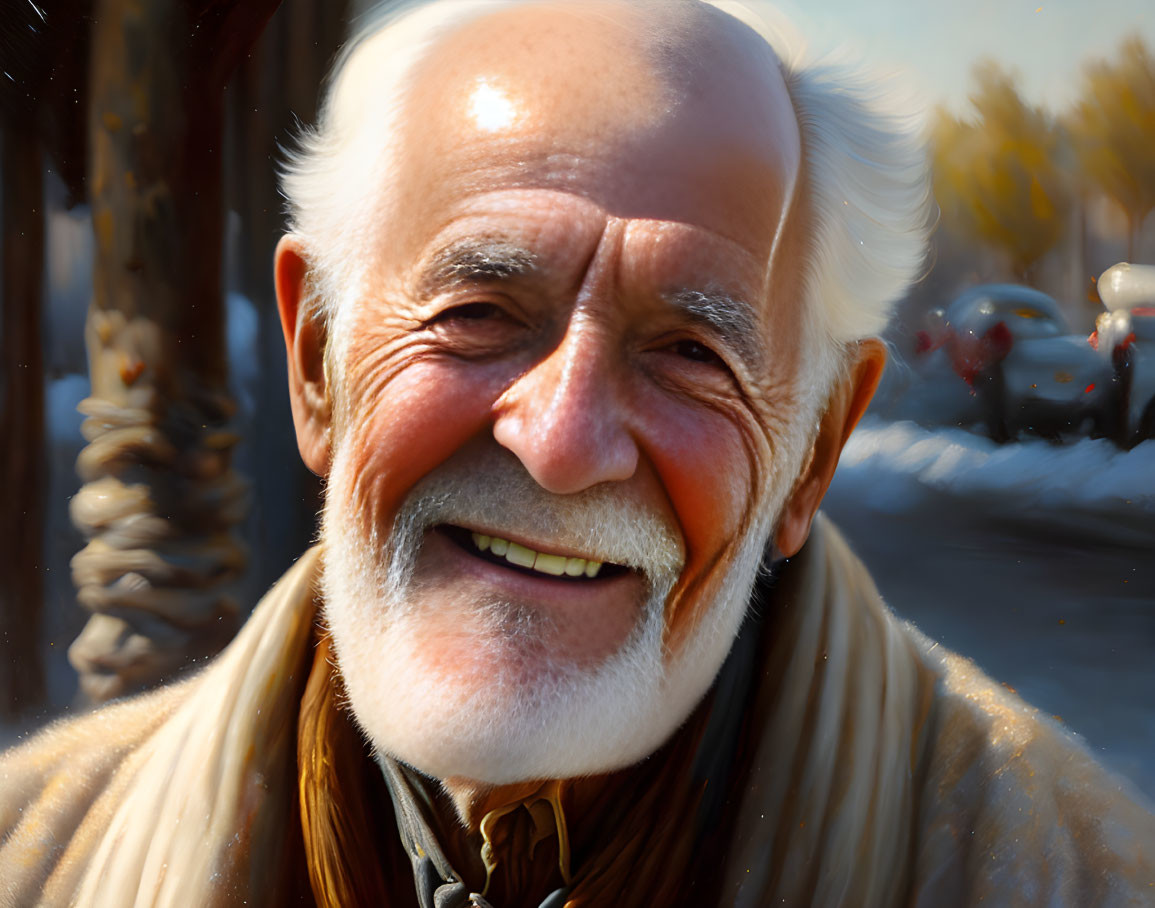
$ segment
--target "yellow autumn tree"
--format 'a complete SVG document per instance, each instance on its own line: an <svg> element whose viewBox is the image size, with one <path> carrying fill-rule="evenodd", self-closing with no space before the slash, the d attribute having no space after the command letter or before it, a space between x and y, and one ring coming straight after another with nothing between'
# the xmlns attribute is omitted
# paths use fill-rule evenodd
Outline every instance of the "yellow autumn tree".
<svg viewBox="0 0 1155 908"><path fill-rule="evenodd" d="M934 189L945 226L972 240L1004 252L1018 280L1030 284L1036 264L1063 236L1072 201L1069 177L1060 160L1063 152L1063 132L1043 110L1026 104L1017 91L1012 75L992 61L984 61L974 68L975 91L969 96L973 115L959 118L939 107L933 122L931 136L934 171Z"/></svg>
<svg viewBox="0 0 1155 908"><path fill-rule="evenodd" d="M1126 214L1128 221L1128 259L1132 261L1143 221L1155 206L1155 58L1138 36L1126 39L1112 59L1092 63L1085 68L1081 97L1069 115L1069 127L1081 167L1088 181L1116 202Z"/></svg>

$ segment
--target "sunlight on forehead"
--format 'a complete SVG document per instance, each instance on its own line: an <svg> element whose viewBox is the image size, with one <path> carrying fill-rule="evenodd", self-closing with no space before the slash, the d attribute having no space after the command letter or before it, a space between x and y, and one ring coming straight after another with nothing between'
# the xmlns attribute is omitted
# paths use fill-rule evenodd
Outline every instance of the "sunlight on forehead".
<svg viewBox="0 0 1155 908"><path fill-rule="evenodd" d="M473 122L481 130L491 132L506 129L512 126L517 118L517 109L505 91L493 85L490 79L482 77L477 80L477 84L472 93L469 105L469 112Z"/></svg>

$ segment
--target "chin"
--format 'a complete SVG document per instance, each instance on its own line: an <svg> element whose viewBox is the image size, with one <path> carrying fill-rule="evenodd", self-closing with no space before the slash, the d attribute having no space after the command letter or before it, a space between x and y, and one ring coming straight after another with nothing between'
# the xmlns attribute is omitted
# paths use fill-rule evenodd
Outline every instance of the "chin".
<svg viewBox="0 0 1155 908"><path fill-rule="evenodd" d="M657 750L686 720L712 684L739 629L757 573L766 534L751 533L731 568L719 579L711 606L676 655L665 652L663 612L669 587L652 591L636 628L616 652L595 666L576 666L544 644L534 621L519 621L511 633L507 603L478 603L468 621L455 620L450 634L432 603L423 603L421 588L400 588L361 542L355 529L327 516L324 584L325 614L353 714L374 748L438 779L460 777L491 785L599 774L630 766Z"/></svg>

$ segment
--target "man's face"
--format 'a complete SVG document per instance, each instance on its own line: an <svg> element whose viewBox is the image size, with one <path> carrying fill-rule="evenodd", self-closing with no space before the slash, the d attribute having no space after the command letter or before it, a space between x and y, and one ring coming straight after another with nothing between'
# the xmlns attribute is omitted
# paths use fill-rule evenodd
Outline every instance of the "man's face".
<svg viewBox="0 0 1155 908"><path fill-rule="evenodd" d="M502 782L603 771L636 760L660 745L705 692L733 640L773 519L800 468L806 432L793 405L802 331L798 263L783 236L798 167L798 128L770 55L751 56L744 35L712 19L697 44L716 57L693 74L664 75L618 6L611 16L533 7L487 18L442 41L416 73L378 222L367 226L370 267L345 301L335 342L341 377L325 518L327 616L355 713L377 746L433 774Z"/></svg>

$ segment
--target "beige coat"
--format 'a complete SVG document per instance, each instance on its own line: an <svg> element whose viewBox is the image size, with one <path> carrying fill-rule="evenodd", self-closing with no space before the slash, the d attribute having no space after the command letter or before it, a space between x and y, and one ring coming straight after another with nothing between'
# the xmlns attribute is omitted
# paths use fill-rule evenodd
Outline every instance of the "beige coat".
<svg viewBox="0 0 1155 908"><path fill-rule="evenodd" d="M762 729L732 836L721 905L922 906L1072 906L1155 905L1155 818L1131 786L1099 769L1078 740L978 672L972 663L942 649L890 614L865 570L831 524L820 517L807 545L776 587L774 607L784 610L768 669L753 705ZM308 551L260 603L240 635L216 661L192 680L55 725L0 759L0 905L175 906L280 904L285 896L270 889L270 868L281 867L296 789L294 739L301 688L308 669L320 555Z"/></svg>

